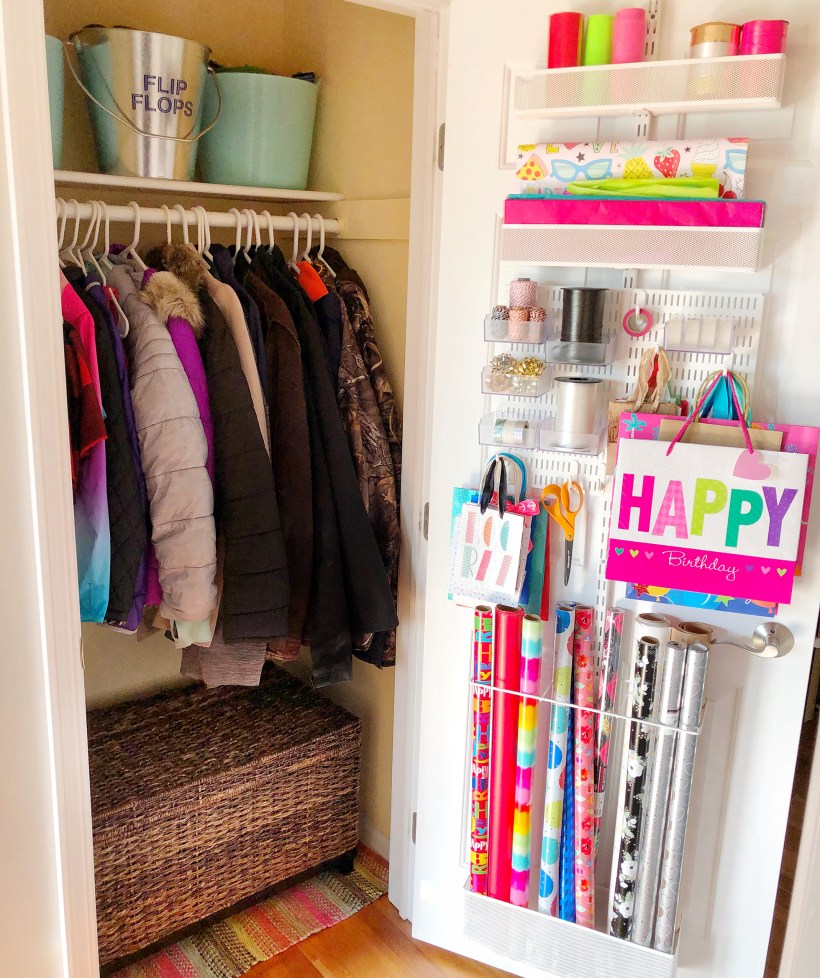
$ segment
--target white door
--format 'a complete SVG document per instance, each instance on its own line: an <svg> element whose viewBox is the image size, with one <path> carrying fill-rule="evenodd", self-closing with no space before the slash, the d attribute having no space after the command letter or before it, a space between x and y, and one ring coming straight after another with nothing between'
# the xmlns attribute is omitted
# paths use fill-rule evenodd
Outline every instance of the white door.
<svg viewBox="0 0 820 978"><path fill-rule="evenodd" d="M478 379L486 359L481 320L496 299L495 224L504 198L516 186L507 144L519 134L522 142L594 139L598 120L577 119L521 124L507 132L503 123L505 64L545 65L548 11L562 8L531 0L512 3L454 1L451 10L439 313L435 358L428 567L420 732L413 932L416 937L525 976L561 974L560 958L547 963L530 924L533 915L503 907L483 914L479 933L466 910L465 787L471 614L446 601L451 490L455 486L477 486L482 455L477 438L478 420L489 410ZM794 632L796 647L785 659L764 662L732 648L715 648L709 666L707 723L701 738L688 844L678 972L687 978L759 978L764 969L820 593L820 499L816 497L803 574L790 605L776 616ZM820 144L817 71L818 29L814 0L797 0L789 5L790 26L784 108L767 112L691 116L681 121L680 136L752 136L746 196L768 201L763 270L752 274L641 273L645 287L767 293L767 313L760 345L754 398L755 418L820 426L820 399L817 395L816 269L820 258L820 219L815 202ZM714 17L714 5L702 0L665 4L660 37L661 58L685 57L690 27ZM735 641L750 641L755 618L698 613ZM590 559L573 580L573 597L591 600L600 565ZM530 269L543 283L583 284L582 270ZM601 136L626 138L635 131L634 119L609 119L602 122ZM590 506L589 539L604 533L602 496ZM588 283L622 287L623 271L597 271ZM722 4L719 15L728 20L751 14L744 3ZM656 136L676 136L677 116L658 119ZM610 975L604 960L590 961L588 975ZM566 954L572 954L572 930L565 927ZM541 834L534 808L534 833ZM624 592L612 588L613 602Z"/></svg>

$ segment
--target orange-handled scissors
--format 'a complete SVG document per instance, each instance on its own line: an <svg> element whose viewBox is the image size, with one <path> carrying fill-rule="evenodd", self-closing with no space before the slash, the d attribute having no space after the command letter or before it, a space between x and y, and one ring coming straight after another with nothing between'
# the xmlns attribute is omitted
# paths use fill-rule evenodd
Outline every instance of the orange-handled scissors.
<svg viewBox="0 0 820 978"><path fill-rule="evenodd" d="M553 484L548 485L542 490L541 497L542 504L550 516L564 532L565 541L564 585L568 584L570 576L576 519L584 504L584 493L579 483L575 481L568 481L561 485ZM576 508L572 507L573 494L577 494L578 504Z"/></svg>

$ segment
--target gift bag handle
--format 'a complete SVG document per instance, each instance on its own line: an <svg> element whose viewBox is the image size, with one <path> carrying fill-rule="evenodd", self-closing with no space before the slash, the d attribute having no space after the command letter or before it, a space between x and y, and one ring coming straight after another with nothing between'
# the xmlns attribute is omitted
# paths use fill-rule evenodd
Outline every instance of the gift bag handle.
<svg viewBox="0 0 820 978"><path fill-rule="evenodd" d="M689 426L699 418L705 404L710 395L722 379L727 378L746 446L750 454L754 452L744 414L740 407L735 385L735 379L731 371L725 370L720 373L716 373L683 425L669 444L665 455L670 455L674 447L682 438Z"/></svg>

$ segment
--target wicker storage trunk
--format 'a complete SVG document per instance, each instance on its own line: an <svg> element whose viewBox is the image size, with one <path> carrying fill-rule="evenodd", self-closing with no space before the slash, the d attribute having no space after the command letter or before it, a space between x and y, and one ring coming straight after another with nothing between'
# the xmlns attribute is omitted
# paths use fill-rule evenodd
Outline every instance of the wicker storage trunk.
<svg viewBox="0 0 820 978"><path fill-rule="evenodd" d="M99 944L102 964L137 951L277 883L351 850L357 842L361 721L275 668L260 688L247 690L182 690L89 713L89 743Z"/></svg>

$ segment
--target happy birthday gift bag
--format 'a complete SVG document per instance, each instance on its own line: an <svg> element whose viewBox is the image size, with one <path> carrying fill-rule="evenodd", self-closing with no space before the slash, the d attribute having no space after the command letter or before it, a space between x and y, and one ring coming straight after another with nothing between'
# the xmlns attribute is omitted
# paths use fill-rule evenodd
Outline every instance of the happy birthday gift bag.
<svg viewBox="0 0 820 978"><path fill-rule="evenodd" d="M808 463L807 455L682 443L672 444L629 439L620 441L615 475L607 566L608 579L724 595L751 600L790 601L798 551Z"/></svg>

